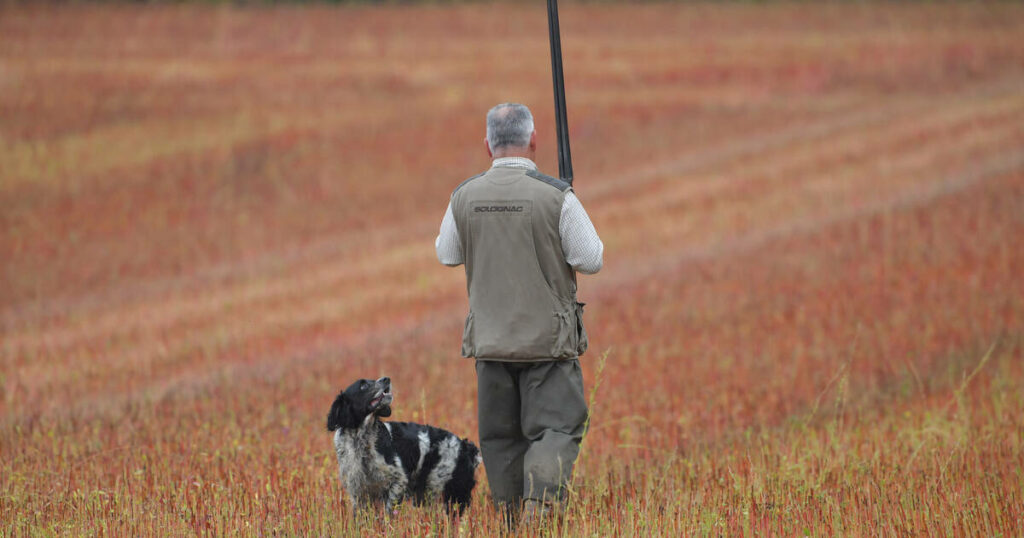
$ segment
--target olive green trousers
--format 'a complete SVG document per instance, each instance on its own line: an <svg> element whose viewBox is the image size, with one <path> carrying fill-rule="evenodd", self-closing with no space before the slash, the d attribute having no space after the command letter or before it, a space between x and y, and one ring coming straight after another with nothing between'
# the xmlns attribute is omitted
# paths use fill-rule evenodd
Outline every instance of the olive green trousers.
<svg viewBox="0 0 1024 538"><path fill-rule="evenodd" d="M479 433L483 460L494 501L502 505L517 506L526 498L550 503L560 501L578 454L588 412L584 395L582 373L578 359L529 362L510 362L477 360Z"/></svg>

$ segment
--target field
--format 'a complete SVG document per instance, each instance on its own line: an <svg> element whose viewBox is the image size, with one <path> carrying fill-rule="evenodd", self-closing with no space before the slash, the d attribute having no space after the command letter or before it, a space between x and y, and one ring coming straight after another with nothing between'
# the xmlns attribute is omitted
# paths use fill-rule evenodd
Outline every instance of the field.
<svg viewBox="0 0 1024 538"><path fill-rule="evenodd" d="M395 419L436 423L476 440L475 373L458 348L466 305L463 271L438 265L432 244L452 188L489 165L483 143L484 113L495 102L529 103L537 117L541 170L557 173L545 13L542 5L500 4L420 7L40 6L0 7L0 535L492 535L501 527L482 471L473 507L457 522L409 504L387 520L352 520L341 489L324 416L337 391L356 377L391 375L396 385ZM546 532L574 536L884 535L1020 536L1024 529L1024 7L1013 4L687 4L613 5L563 5L561 16L576 190L606 244L604 270L579 280L592 349L582 360L592 412L565 518Z"/></svg>

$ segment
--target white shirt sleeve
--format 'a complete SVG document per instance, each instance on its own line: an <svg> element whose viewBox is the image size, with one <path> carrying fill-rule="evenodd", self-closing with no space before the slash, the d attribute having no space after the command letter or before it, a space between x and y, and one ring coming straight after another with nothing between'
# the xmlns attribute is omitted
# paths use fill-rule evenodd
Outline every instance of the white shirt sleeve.
<svg viewBox="0 0 1024 538"><path fill-rule="evenodd" d="M577 271L586 274L596 274L603 266L603 245L587 213L573 192L569 190L564 197L559 223L559 229L561 244L567 263ZM438 261L447 266L458 266L465 262L460 239L450 202L441 223L439 234L435 240L435 248Z"/></svg>
<svg viewBox="0 0 1024 538"><path fill-rule="evenodd" d="M570 190L565 195L563 202L559 224L559 229L563 252L567 261L576 271L586 274L593 274L599 272L603 265L603 243L600 239L589 217L574 192Z"/></svg>
<svg viewBox="0 0 1024 538"><path fill-rule="evenodd" d="M435 241L435 248L437 257L440 262L447 266L457 266L464 263L464 256L462 250L461 243L450 202L441 223L439 234Z"/></svg>

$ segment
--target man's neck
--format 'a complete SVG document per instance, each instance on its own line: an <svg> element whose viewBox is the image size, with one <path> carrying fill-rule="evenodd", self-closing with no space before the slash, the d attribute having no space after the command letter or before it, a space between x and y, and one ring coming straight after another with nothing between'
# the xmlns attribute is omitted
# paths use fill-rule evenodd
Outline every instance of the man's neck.
<svg viewBox="0 0 1024 538"><path fill-rule="evenodd" d="M510 156L506 157L496 157L492 162L492 167L498 167L521 168L536 170L537 168L536 164L530 159L526 157L516 156Z"/></svg>
<svg viewBox="0 0 1024 538"><path fill-rule="evenodd" d="M512 157L518 157L533 160L532 152L524 151L497 151L492 154L493 159Z"/></svg>
<svg viewBox="0 0 1024 538"><path fill-rule="evenodd" d="M491 155L493 159L512 157L516 157L528 159L532 161L535 160L535 149L528 147L505 147L493 151Z"/></svg>

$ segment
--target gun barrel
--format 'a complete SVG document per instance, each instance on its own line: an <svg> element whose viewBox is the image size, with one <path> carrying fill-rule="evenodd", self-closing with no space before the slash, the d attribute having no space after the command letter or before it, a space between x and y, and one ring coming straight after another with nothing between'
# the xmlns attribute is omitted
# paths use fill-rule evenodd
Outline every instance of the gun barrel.
<svg viewBox="0 0 1024 538"><path fill-rule="evenodd" d="M564 81L557 0L547 0L549 29L549 37L551 52L552 74L555 110L556 130L560 178L572 184L573 176L567 119Z"/></svg>

